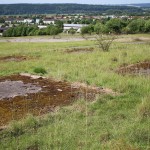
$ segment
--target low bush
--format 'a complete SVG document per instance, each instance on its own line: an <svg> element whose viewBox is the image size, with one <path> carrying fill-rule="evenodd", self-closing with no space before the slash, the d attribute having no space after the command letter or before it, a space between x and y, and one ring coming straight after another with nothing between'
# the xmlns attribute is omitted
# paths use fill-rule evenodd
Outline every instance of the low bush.
<svg viewBox="0 0 150 150"><path fill-rule="evenodd" d="M47 72L44 68L40 67L36 67L36 69L35 67L33 71L36 73L42 74L46 74Z"/></svg>

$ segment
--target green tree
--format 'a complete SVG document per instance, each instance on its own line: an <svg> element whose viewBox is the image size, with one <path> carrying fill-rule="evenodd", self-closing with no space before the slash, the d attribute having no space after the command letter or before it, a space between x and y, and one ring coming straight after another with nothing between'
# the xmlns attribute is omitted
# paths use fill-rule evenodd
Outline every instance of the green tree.
<svg viewBox="0 0 150 150"><path fill-rule="evenodd" d="M4 38L5 37L12 37L12 32L13 34L14 27L12 27L8 29L3 33Z"/></svg>
<svg viewBox="0 0 150 150"><path fill-rule="evenodd" d="M145 32L150 32L150 20L147 20L145 23Z"/></svg>
<svg viewBox="0 0 150 150"><path fill-rule="evenodd" d="M96 23L96 25L94 27L94 32L97 34L99 34L104 32L104 25L100 23Z"/></svg>
<svg viewBox="0 0 150 150"><path fill-rule="evenodd" d="M82 27L81 29L81 33L82 35L87 34L92 34L90 33L94 32L94 27L91 23L90 25Z"/></svg>
<svg viewBox="0 0 150 150"><path fill-rule="evenodd" d="M143 19L136 19L138 20L133 20L133 21L129 23L128 27L129 29L129 33L141 33L145 31L145 20Z"/></svg>
<svg viewBox="0 0 150 150"><path fill-rule="evenodd" d="M0 23L5 23L5 22L4 18L0 18Z"/></svg>
<svg viewBox="0 0 150 150"><path fill-rule="evenodd" d="M112 19L107 22L106 25L109 31L115 33L121 33L122 28L126 26L125 25L120 19L114 18L116 19Z"/></svg>
<svg viewBox="0 0 150 150"><path fill-rule="evenodd" d="M54 22L56 23L55 24L58 29L59 29L59 33L63 32L63 30L64 26L63 21L58 20Z"/></svg>

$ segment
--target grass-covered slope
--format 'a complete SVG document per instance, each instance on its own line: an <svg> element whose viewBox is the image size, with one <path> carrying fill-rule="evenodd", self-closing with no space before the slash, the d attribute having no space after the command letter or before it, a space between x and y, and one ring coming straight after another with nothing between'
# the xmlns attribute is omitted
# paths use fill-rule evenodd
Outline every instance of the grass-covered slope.
<svg viewBox="0 0 150 150"><path fill-rule="evenodd" d="M118 75L115 71L121 64L130 64L150 59L150 47L149 43L140 44L114 43L113 44L109 52L103 52L96 49L93 41L84 41L80 42L56 43L0 43L0 57L12 55L20 55L27 56L35 59L30 59L18 62L14 62L0 61L0 75L3 76L23 72L28 72L33 73L35 67L43 67L47 72L46 76L69 81L75 81L84 82L88 84L93 85L111 88L119 93L117 96L99 96L95 101L91 102L84 100L79 100L69 106L65 106L59 109L57 112L40 117L35 117L29 116L24 120L12 123L9 128L0 132L0 149L5 150L28 149L53 150L73 150L80 149L85 150L89 149L94 150L98 149L119 150L130 150L149 149L150 139L150 80L149 76L127 76ZM83 53L66 53L67 49L71 49L74 47L83 47L85 46L93 47L95 48L93 52Z"/></svg>

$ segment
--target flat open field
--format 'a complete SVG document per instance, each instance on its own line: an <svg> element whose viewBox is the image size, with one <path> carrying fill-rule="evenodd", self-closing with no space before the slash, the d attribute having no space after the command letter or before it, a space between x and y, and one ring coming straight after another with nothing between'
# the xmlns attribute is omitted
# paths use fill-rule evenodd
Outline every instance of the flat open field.
<svg viewBox="0 0 150 150"><path fill-rule="evenodd" d="M150 35L129 35L119 36L117 40L113 42L109 52L104 52L99 49L92 37L89 41L77 36L71 37L71 36L54 39L47 37L32 37L10 38L0 38L0 124L1 128L0 133L0 149L15 150L49 150L53 149L56 150L60 149L73 150L80 149L85 150L89 149L124 150L141 150L150 149Z"/></svg>

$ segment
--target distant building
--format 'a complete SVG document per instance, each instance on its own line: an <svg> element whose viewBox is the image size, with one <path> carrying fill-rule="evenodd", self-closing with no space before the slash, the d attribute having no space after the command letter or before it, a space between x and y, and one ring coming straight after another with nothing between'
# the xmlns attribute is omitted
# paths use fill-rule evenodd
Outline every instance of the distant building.
<svg viewBox="0 0 150 150"><path fill-rule="evenodd" d="M24 19L24 23L32 23L34 21L31 19Z"/></svg>
<svg viewBox="0 0 150 150"><path fill-rule="evenodd" d="M11 24L12 23L15 21L14 18L7 18L6 20L5 18L5 23Z"/></svg>
<svg viewBox="0 0 150 150"><path fill-rule="evenodd" d="M55 20L50 18L45 18L43 21L44 24L54 24L55 22Z"/></svg>
<svg viewBox="0 0 150 150"><path fill-rule="evenodd" d="M38 25L40 23L40 19L36 19L35 23L36 22Z"/></svg>
<svg viewBox="0 0 150 150"><path fill-rule="evenodd" d="M76 30L77 30L78 34L79 33L81 32L81 28L88 25L83 24L85 25L81 24L64 24L64 32L66 32L72 28Z"/></svg>
<svg viewBox="0 0 150 150"><path fill-rule="evenodd" d="M19 18L15 20L17 23L24 23L24 19L23 18Z"/></svg>

